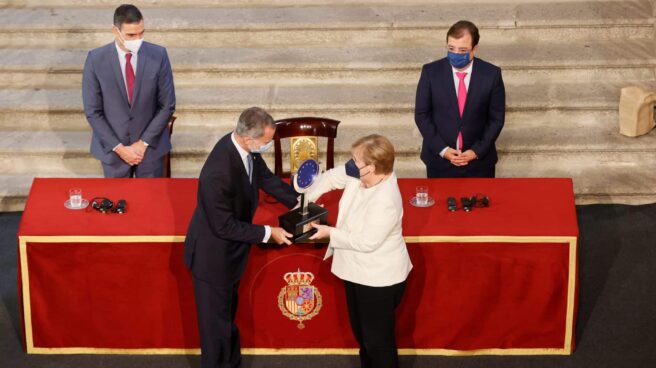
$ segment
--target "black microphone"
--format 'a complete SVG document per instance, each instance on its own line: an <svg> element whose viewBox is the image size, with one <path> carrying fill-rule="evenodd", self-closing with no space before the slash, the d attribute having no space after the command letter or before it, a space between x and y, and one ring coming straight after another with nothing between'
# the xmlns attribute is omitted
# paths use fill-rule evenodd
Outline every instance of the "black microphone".
<svg viewBox="0 0 656 368"><path fill-rule="evenodd" d="M94 198L91 202L92 208L99 212L106 213L112 209L113 205L114 205L112 201L106 198L99 197L98 198Z"/></svg>
<svg viewBox="0 0 656 368"><path fill-rule="evenodd" d="M457 206L456 199L453 197L448 197L447 202L447 207L450 212L453 212L457 210Z"/></svg>
<svg viewBox="0 0 656 368"><path fill-rule="evenodd" d="M470 212L472 208L472 204L470 198L465 197L461 197L461 203L464 211L466 212Z"/></svg>
<svg viewBox="0 0 656 368"><path fill-rule="evenodd" d="M124 199L120 199L118 202L114 211L115 213L122 214L126 212L126 202Z"/></svg>

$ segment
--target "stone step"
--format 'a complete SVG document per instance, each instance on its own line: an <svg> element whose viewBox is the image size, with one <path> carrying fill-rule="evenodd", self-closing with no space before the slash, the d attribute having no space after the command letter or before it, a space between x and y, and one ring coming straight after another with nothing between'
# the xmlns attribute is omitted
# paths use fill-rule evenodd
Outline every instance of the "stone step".
<svg viewBox="0 0 656 368"><path fill-rule="evenodd" d="M601 126L612 127L613 132L618 129L618 115L616 110L563 110L510 111L506 113L506 126L528 123L532 123L551 126L573 127L586 129L597 124ZM38 112L18 112L6 111L0 113L0 132L13 131L49 131L53 132L66 131L88 131L90 126L81 112L64 112L60 113ZM297 116L322 116L335 119L343 122L342 126L348 126L369 127L374 129L399 125L414 124L414 114L412 110L400 111L375 110L369 111L335 111L328 115L323 115L325 111L315 110L294 111L277 109L270 109L273 117L279 119ZM182 114L178 112L174 132L192 132L196 131L211 132L221 132L233 129L241 110L227 111L186 111Z"/></svg>
<svg viewBox="0 0 656 368"><path fill-rule="evenodd" d="M422 65L439 57L444 52L431 47L333 47L313 48L305 47L283 48L256 48L188 49L174 48L169 50L177 86L209 87L223 85L272 85L344 83L355 84L367 84L416 83ZM481 49L478 55L500 66L504 72L504 78L510 83L550 83L554 81L616 81L653 80L656 67L656 51L652 40L635 41L612 41L559 44L534 42L530 45L503 45ZM49 50L37 49L4 49L0 56L0 86L6 88L80 88L82 71L88 49Z"/></svg>
<svg viewBox="0 0 656 368"><path fill-rule="evenodd" d="M563 155L537 153L532 155L510 154L502 155L497 166L497 177L573 177L577 204L600 203L614 203L637 204L656 202L656 188L653 184L656 180L656 156L653 152L640 166L631 157L627 160L603 157L593 153L577 157L571 157ZM12 175L2 174L0 178L0 211L22 211L34 174L22 174ZM416 156L412 157L399 156L394 169L399 177L425 177L425 168ZM175 177L196 177L204 161L204 157L194 163L196 169L195 173L179 173L178 164L174 160L172 169ZM39 173L38 177L101 177L100 165L93 174L55 174ZM350 156L338 155L336 162L344 162Z"/></svg>
<svg viewBox="0 0 656 368"><path fill-rule="evenodd" d="M516 121L505 126L497 145L501 155L533 156L543 154L570 157L574 160L592 153L605 158L617 158L624 161L640 156L656 154L656 133L636 138L629 138L619 134L615 123L611 121L583 121L546 124L541 121ZM96 173L99 168L98 162L89 154L90 130L85 131L59 132L40 131L36 132L3 132L0 142L0 166L5 174L26 174L31 173L69 175ZM394 144L399 156L418 158L421 147L421 136L412 122L375 126L353 123L340 124L335 146L337 156L350 156L350 145L355 138L376 132L387 136ZM180 172L193 175L219 138L231 130L232 125L209 131L177 131L172 137L174 161ZM289 152L285 145L284 151Z"/></svg>
<svg viewBox="0 0 656 368"><path fill-rule="evenodd" d="M363 30L355 28L344 30L281 30L187 31L180 33L169 31L148 30L147 36L148 41L170 48L192 47L196 48L209 47L213 48L250 46L269 47L292 47L302 45L311 47L336 46L347 44L365 47L376 46L387 46L401 43L405 45L426 46L443 45L448 28L430 28L385 29ZM481 46L495 46L509 43L520 44L529 43L533 40L556 42L564 39L579 42L590 40L640 40L649 38L653 31L653 23L644 25L590 26L579 28L567 28L553 27L481 29ZM51 31L43 32L31 30L16 34L0 30L0 48L19 48L23 47L53 49L81 47L91 49L110 42L113 38L108 29L102 31L80 30Z"/></svg>
<svg viewBox="0 0 656 368"><path fill-rule="evenodd" d="M422 64L416 64L412 66L403 67L357 68L339 68L331 69L318 67L313 69L256 70L250 71L201 69L197 70L174 67L175 88L188 87L244 86L281 85L306 85L335 84L379 85L415 84L419 78ZM631 66L602 66L586 67L572 66L548 68L513 69L503 68L504 82L508 84L549 84L555 81L564 81L586 83L597 81L624 83L642 82L656 80L656 66L647 64ZM81 89L82 69L59 69L55 66L47 69L17 70L0 65L0 89Z"/></svg>
<svg viewBox="0 0 656 368"><path fill-rule="evenodd" d="M614 155L605 156L593 153L580 154L575 156L563 155L555 153L541 153L522 155L502 155L497 166L497 177L571 177L574 181L574 188L578 204L599 203L616 203L639 204L656 202L656 164L656 152L652 151L644 155L645 161L636 161L635 157Z"/></svg>
<svg viewBox="0 0 656 368"><path fill-rule="evenodd" d="M447 2L412 4L363 4L287 6L279 3L268 6L224 7L218 6L173 8L159 7L144 9L144 16L147 23L148 37L169 47L208 47L227 46L284 44L289 45L306 44L323 45L327 43L338 45L345 42L358 44L387 43L390 39L413 43L434 43L436 34L443 34L450 25L465 14L480 26L487 43L515 42L519 39L549 39L553 41L583 39L650 37L653 25L652 4L647 0L632 1L534 2L489 2L465 3ZM113 5L107 8L5 8L0 15L0 46L23 45L50 47L93 46L104 42L111 37L108 26L113 9Z"/></svg>
<svg viewBox="0 0 656 368"><path fill-rule="evenodd" d="M305 29L265 30L250 29L240 30L189 30L185 31L148 29L146 40L171 48L200 47L220 48L225 47L240 47L244 45L264 47L291 47L300 45L319 47L330 45L335 47L345 44L364 46L387 46L401 43L406 45L425 46L443 45L448 27L427 28L423 27L364 29L354 27L345 29ZM575 28L563 26L510 27L492 28L481 27L481 45L493 46L511 43L529 43L533 40L556 42L564 39L581 42L588 40L639 40L649 38L653 31L653 20L644 24L594 25ZM70 29L62 30L26 30L19 33L0 30L0 48L19 48L24 47L53 49L81 47L91 49L110 42L113 38L108 26L101 30Z"/></svg>
<svg viewBox="0 0 656 368"><path fill-rule="evenodd" d="M187 0L183 2L176 0L135 0L130 3L144 9L161 8L222 8L243 7L247 6L252 8L278 6L315 6L320 5L324 6L385 5L399 5L398 0L245 0ZM97 9L101 8L112 9L116 8L116 2L111 0L1 0L0 6L11 8L85 8ZM474 0L469 3L478 5L487 4L499 4L523 6L535 3L544 3L544 0ZM452 4L459 2L454 0L407 0L402 3L407 6L414 5ZM570 4L585 3L596 5L595 3L608 2L608 0L559 0L558 3ZM643 3L646 1L638 1L628 0L624 3L634 5Z"/></svg>
<svg viewBox="0 0 656 368"><path fill-rule="evenodd" d="M177 106L176 115L183 116L189 112L213 112L240 111L251 106L260 106L273 112L280 110L291 112L297 115L313 111L320 115L330 116L338 112L366 112L377 111L398 112L413 112L416 89L415 83L400 85L380 85L376 86L343 84L286 86L230 86L211 88L176 88ZM543 85L525 84L506 84L507 111L538 111L558 109L565 110L616 110L618 105L620 90L624 86L637 85L647 88L654 88L654 81L572 83L562 81ZM30 118L29 113L82 113L81 90L62 90L51 89L45 90L6 90L0 90L0 109L10 121L3 123L16 125L9 114L15 112L19 114L15 119Z"/></svg>
<svg viewBox="0 0 656 368"><path fill-rule="evenodd" d="M323 47L257 47L185 48L169 47L168 52L175 71L251 71L311 69L334 69L413 68L445 56L446 52L442 45L415 46L401 43L393 45L362 47L347 44L336 47L329 46ZM511 43L489 46L481 43L477 56L490 61L504 69L520 70L606 67L654 66L656 62L653 39L634 40L593 40L570 42L566 44L533 40L521 44ZM5 48L0 56L0 66L3 71L44 71L61 72L82 70L89 48L71 48L54 50L35 48Z"/></svg>
<svg viewBox="0 0 656 368"><path fill-rule="evenodd" d="M626 137L618 133L617 112L598 111L592 114L585 112L564 113L556 111L547 111L539 114L528 112L519 112L511 114L498 141L499 150L506 152L527 152L534 151L557 152L603 151L615 153L649 151L656 147L656 133L634 138ZM91 129L86 125L82 131L4 131L0 153L9 153L17 151L29 153L54 152L64 148L69 153L87 153ZM397 144L397 150L404 152L418 152L420 145L420 136L415 126L412 114L388 120L374 120L344 119L340 125L336 146L336 150L348 151L351 147L347 137L356 137L370 134L375 131L390 137ZM178 153L189 152L207 153L219 138L234 128L237 113L234 119L218 120L203 127L185 128L183 123L175 126L173 137L174 151Z"/></svg>

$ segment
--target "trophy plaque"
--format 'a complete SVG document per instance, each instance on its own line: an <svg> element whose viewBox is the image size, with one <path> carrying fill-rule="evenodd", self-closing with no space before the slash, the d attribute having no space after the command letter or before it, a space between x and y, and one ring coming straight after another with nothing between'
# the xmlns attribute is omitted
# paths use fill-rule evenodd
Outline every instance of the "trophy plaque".
<svg viewBox="0 0 656 368"><path fill-rule="evenodd" d="M292 235L291 241L295 243L305 240L317 232L311 225L311 223L327 224L327 219L328 211L322 207L314 203L307 203L305 193L315 181L319 173L319 165L316 160L309 159L300 164L293 180L294 187L297 192L301 194L300 207L292 210L278 217L280 226Z"/></svg>

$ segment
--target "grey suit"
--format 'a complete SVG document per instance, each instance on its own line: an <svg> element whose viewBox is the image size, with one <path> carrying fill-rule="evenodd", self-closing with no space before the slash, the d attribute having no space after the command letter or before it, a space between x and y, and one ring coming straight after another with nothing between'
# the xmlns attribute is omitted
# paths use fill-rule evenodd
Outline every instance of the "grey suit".
<svg viewBox="0 0 656 368"><path fill-rule="evenodd" d="M128 102L127 92L121 69L115 44L112 43L90 51L86 60L83 73L82 94L85 113L93 132L91 144L91 153L100 160L106 177L116 177L129 176L133 169L112 150L120 143L127 146L141 139L149 144L141 164L137 166L136 174L143 177L163 175L163 157L171 148L170 138L166 130L167 124L175 110L175 93L172 72L166 49L145 41L139 49L132 107Z"/></svg>

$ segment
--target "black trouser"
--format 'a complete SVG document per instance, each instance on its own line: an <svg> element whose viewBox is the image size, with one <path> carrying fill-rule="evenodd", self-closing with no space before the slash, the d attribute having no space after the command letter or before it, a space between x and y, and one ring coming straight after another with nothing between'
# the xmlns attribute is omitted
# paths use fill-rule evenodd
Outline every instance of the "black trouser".
<svg viewBox="0 0 656 368"><path fill-rule="evenodd" d="M130 178L134 177L141 178L159 178L164 177L164 158L159 159L147 162L143 162L135 166L130 166L122 160L113 164L106 164L101 162L105 179L106 178Z"/></svg>
<svg viewBox="0 0 656 368"><path fill-rule="evenodd" d="M398 367L398 356L395 337L395 309L399 304L405 289L406 282L384 287L372 287L345 281L346 298L351 326L355 337L360 346L360 359L362 368L391 368Z"/></svg>
<svg viewBox="0 0 656 368"><path fill-rule="evenodd" d="M454 166L448 170L441 170L429 167L427 167L427 178L495 178L495 166L493 166L478 170L474 172L464 170L460 167Z"/></svg>
<svg viewBox="0 0 656 368"><path fill-rule="evenodd" d="M241 359L239 330L234 322L237 307L239 282L228 288L218 288L202 280L193 277L201 346L201 368L232 368L239 367Z"/></svg>

